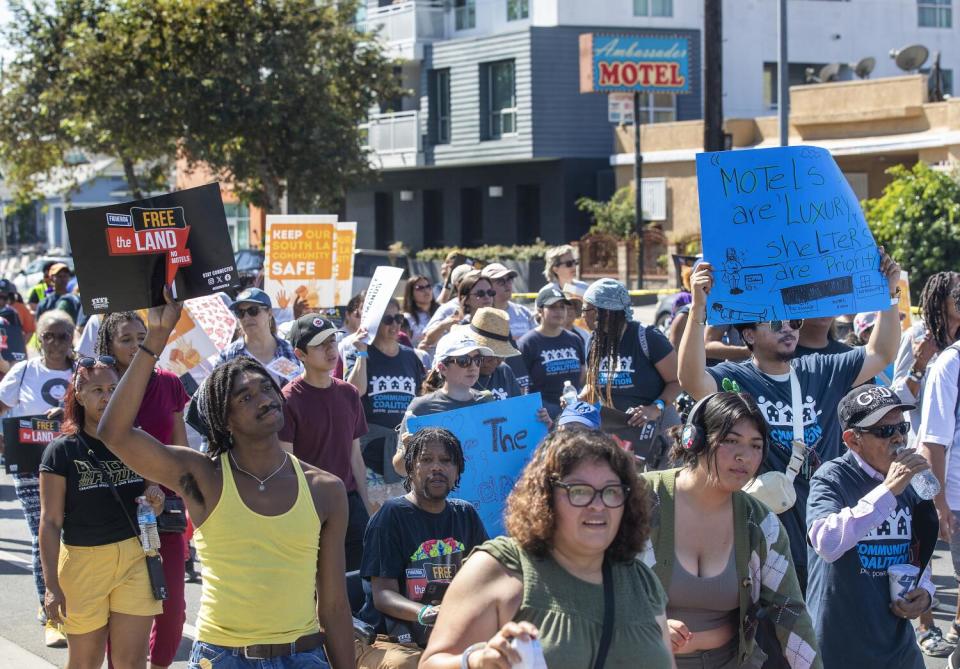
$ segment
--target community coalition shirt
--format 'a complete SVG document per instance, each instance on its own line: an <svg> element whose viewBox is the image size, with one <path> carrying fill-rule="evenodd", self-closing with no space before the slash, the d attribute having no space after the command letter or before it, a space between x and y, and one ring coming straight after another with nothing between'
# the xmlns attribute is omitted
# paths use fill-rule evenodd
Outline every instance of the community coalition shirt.
<svg viewBox="0 0 960 669"><path fill-rule="evenodd" d="M398 353L393 356L388 356L371 344L368 348L367 371L367 391L362 398L363 409L368 423L376 424L392 429L399 425L410 402L415 398L424 378L424 369L414 350L400 344ZM356 351L352 350L347 359L346 369L351 369L356 359Z"/></svg>
<svg viewBox="0 0 960 669"><path fill-rule="evenodd" d="M658 398L666 385L655 365L672 352L673 348L669 341L659 330L652 326L644 326L636 322L629 322L618 346L619 357L613 361L606 355L600 362L598 377L599 392L604 396L609 378L611 385L611 395L616 409L623 411L641 405L648 405ZM640 328L642 328L646 343L646 352L640 340L641 335Z"/></svg>
<svg viewBox="0 0 960 669"><path fill-rule="evenodd" d="M924 665L911 622L894 615L889 608L891 601L888 567L910 562L913 514L919 499L909 485L896 499L896 508L886 519L834 562L828 563L809 548L809 582L806 599L825 667L895 667L899 669L922 669ZM854 508L863 497L878 485L857 463L850 451L843 456L823 465L811 479L807 513L807 524L846 508Z"/></svg>
<svg viewBox="0 0 960 669"><path fill-rule="evenodd" d="M501 362L493 371L490 375L480 375L473 388L480 391L490 391L493 395L495 399L499 400L521 396L522 390L518 383L513 371L506 363Z"/></svg>
<svg viewBox="0 0 960 669"><path fill-rule="evenodd" d="M584 351L582 341L575 335L565 330L554 336L548 336L534 329L521 338L518 345L530 376L530 392L540 392L545 407L554 419L560 412L560 398L565 382L569 380L579 391L581 371L584 364Z"/></svg>
<svg viewBox="0 0 960 669"><path fill-rule="evenodd" d="M428 585L432 582L449 583L459 570L463 559L475 547L488 539L476 509L468 502L457 499L447 499L445 509L439 513L430 513L420 508L405 497L396 497L387 501L368 523L364 537L363 559L360 570L361 577L368 579L374 577L394 579L398 582L400 594L416 603L421 601ZM428 633L419 623L399 620L378 612L373 605L372 590L368 590L367 600L358 617L375 626L383 618L388 634L403 642L414 642L425 646Z"/></svg>
<svg viewBox="0 0 960 669"><path fill-rule="evenodd" d="M100 441L88 435L63 435L49 443L44 451L39 472L58 475L66 479L62 536L63 543L69 546L100 546L118 542L136 536L130 521L136 522L137 506L135 499L144 493L144 480L122 462ZM104 466L131 519L125 517L123 509L114 498L103 472L96 463L97 459ZM95 459L89 456L88 449L94 451Z"/></svg>
<svg viewBox="0 0 960 669"><path fill-rule="evenodd" d="M802 587L805 582L807 553L806 548L806 509L810 478L820 464L838 457L841 452L841 432L837 415L838 403L848 391L859 373L865 357L864 348L857 348L847 353L832 355L810 355L792 359L790 363L797 375L800 384L805 443L808 449L806 460L794 482L796 502L792 508L779 516L789 535L792 556ZM770 446L759 472L774 471L785 472L792 452L793 429L792 416L792 398L788 373L778 377L766 375L750 360L738 363L726 361L707 369L720 389L724 377L736 382L742 390L754 398L770 429Z"/></svg>
<svg viewBox="0 0 960 669"><path fill-rule="evenodd" d="M60 406L70 382L73 372L70 368L63 370L49 370L42 362L40 357L16 363L0 382L0 402L12 409L4 416L11 417L45 414L49 409Z"/></svg>
<svg viewBox="0 0 960 669"><path fill-rule="evenodd" d="M330 387L320 388L309 384L301 376L283 388L284 404L284 425L279 435L281 441L292 443L294 455L303 461L333 474L342 480L348 493L358 490L351 464L353 441L367 433L367 424L358 391L351 385L333 377Z"/></svg>

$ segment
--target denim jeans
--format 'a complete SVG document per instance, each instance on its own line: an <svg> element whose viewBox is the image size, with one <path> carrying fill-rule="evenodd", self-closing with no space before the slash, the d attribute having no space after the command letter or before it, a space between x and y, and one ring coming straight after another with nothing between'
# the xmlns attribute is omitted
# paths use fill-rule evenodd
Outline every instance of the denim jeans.
<svg viewBox="0 0 960 669"><path fill-rule="evenodd" d="M199 641L194 641L188 663L188 669L330 669L324 651L321 647L287 656L268 659L247 659L242 652L236 649L230 649Z"/></svg>

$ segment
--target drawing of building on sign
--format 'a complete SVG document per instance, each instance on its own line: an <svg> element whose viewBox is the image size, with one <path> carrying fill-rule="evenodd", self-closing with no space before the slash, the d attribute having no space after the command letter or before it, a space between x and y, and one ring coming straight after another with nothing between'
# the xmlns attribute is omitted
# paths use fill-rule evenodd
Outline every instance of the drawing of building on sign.
<svg viewBox="0 0 960 669"><path fill-rule="evenodd" d="M753 273L749 274L746 274L744 278L745 286L746 290L749 291L758 289L764 283L764 279L762 273Z"/></svg>
<svg viewBox="0 0 960 669"><path fill-rule="evenodd" d="M856 298L863 298L884 293L884 287L881 283L881 275L875 270L864 270L853 275Z"/></svg>

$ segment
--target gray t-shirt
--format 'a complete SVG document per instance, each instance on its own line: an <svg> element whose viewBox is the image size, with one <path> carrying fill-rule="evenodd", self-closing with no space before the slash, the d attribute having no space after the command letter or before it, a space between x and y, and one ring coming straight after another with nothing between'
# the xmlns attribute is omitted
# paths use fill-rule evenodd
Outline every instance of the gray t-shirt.
<svg viewBox="0 0 960 669"><path fill-rule="evenodd" d="M441 389L416 398L409 404L400 426L400 432L401 436L408 433L407 424L410 418L444 412L467 407L479 403L491 401L495 399L492 393L483 391L472 390L472 399L464 401L453 399Z"/></svg>

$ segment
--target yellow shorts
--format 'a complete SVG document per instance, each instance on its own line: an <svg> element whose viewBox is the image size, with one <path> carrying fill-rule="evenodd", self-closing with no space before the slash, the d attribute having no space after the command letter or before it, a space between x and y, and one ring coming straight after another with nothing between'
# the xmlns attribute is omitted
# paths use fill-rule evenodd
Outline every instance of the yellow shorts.
<svg viewBox="0 0 960 669"><path fill-rule="evenodd" d="M68 634L84 634L105 627L112 612L140 616L153 616L162 612L162 602L154 599L150 585L143 549L135 537L120 542L99 546L69 546L61 544L58 568L59 581L66 601L66 616L63 630Z"/></svg>

